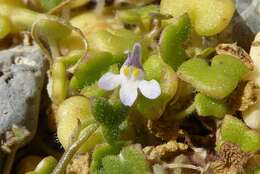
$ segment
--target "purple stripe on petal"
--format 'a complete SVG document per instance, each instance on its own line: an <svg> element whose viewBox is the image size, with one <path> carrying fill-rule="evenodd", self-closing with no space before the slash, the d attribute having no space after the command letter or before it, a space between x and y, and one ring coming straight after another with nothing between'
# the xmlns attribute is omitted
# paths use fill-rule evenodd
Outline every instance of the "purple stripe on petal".
<svg viewBox="0 0 260 174"><path fill-rule="evenodd" d="M138 43L137 42L134 46L133 52L131 58L132 56L131 60L132 58L132 66L139 67L137 68L143 69L141 61L141 45Z"/></svg>
<svg viewBox="0 0 260 174"><path fill-rule="evenodd" d="M127 54L127 58L125 62L124 61L124 65L129 66L131 63L131 52L129 51L125 54Z"/></svg>
<svg viewBox="0 0 260 174"><path fill-rule="evenodd" d="M143 70L143 67L141 61L141 45L140 43L136 43L134 46L132 53L128 53L128 55L127 59L124 64L124 65L129 66L133 66Z"/></svg>

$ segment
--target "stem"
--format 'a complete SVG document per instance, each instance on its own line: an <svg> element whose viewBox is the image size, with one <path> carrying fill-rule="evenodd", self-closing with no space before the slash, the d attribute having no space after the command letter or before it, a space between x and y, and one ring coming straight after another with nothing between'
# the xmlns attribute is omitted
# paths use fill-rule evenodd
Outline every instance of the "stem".
<svg viewBox="0 0 260 174"><path fill-rule="evenodd" d="M64 8L62 10L62 16L64 19L69 21L71 16L71 11L70 6L64 6Z"/></svg>
<svg viewBox="0 0 260 174"><path fill-rule="evenodd" d="M3 170L3 174L10 174L12 167L16 152L18 148L18 145L14 145L16 146L13 146L11 151L10 154L7 155L7 158L5 162Z"/></svg>
<svg viewBox="0 0 260 174"><path fill-rule="evenodd" d="M60 56L60 51L58 47L57 41L56 41L52 38L48 38L48 40L51 52L51 56L54 58L55 58Z"/></svg>
<svg viewBox="0 0 260 174"><path fill-rule="evenodd" d="M172 120L181 120L185 118L193 112L194 112L196 108L196 104L194 102L193 104L189 106L189 107L173 116Z"/></svg>
<svg viewBox="0 0 260 174"><path fill-rule="evenodd" d="M65 152L57 165L52 173L53 174L64 174L66 169L66 167L69 163L71 159L72 159L74 155L86 140L98 129L99 125L99 124L94 123L96 124L93 124L88 127L87 127L82 136L80 136L78 140L70 146L68 150Z"/></svg>
<svg viewBox="0 0 260 174"><path fill-rule="evenodd" d="M147 37L155 40L156 39L159 37L161 29L161 21L159 20L154 20L154 26L151 32L149 33L148 33Z"/></svg>
<svg viewBox="0 0 260 174"><path fill-rule="evenodd" d="M173 169L176 168L184 168L196 170L201 172L199 173L203 173L204 171L205 170L201 167L198 167L193 165L187 164L177 163L175 164L165 164L164 167Z"/></svg>
<svg viewBox="0 0 260 174"><path fill-rule="evenodd" d="M65 0L63 1L55 7L48 12L48 14L53 14L57 12L62 10L64 7L65 6L69 5L69 3L70 3L74 0Z"/></svg>

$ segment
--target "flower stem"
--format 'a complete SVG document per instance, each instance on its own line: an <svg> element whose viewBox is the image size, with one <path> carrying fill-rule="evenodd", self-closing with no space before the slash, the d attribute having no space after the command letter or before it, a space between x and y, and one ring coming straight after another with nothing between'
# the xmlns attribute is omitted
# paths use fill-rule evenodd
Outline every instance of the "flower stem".
<svg viewBox="0 0 260 174"><path fill-rule="evenodd" d="M83 130L84 131L82 136L80 136L78 140L70 146L68 150L65 152L57 165L53 171L52 174L64 174L66 170L66 166L68 165L70 161L73 157L74 155L86 140L98 129L99 125L100 124L94 123L96 124L92 124L85 129L85 131Z"/></svg>

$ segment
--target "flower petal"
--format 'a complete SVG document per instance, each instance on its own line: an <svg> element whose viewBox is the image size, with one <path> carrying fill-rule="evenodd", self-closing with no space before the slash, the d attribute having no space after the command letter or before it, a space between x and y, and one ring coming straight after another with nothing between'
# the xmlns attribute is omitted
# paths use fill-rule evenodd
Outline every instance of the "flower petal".
<svg viewBox="0 0 260 174"><path fill-rule="evenodd" d="M147 98L151 99L155 99L161 95L161 89L159 83L155 80L148 81L144 80L143 80L139 83L138 87L143 95Z"/></svg>
<svg viewBox="0 0 260 174"><path fill-rule="evenodd" d="M125 80L126 81L122 83L120 90L120 99L123 104L127 106L132 106L137 98L138 94L138 90L137 92L138 87L137 83L135 81Z"/></svg>
<svg viewBox="0 0 260 174"><path fill-rule="evenodd" d="M98 84L99 87L106 90L112 90L119 86L121 84L122 80L121 76L110 72L109 72L105 74L99 79Z"/></svg>

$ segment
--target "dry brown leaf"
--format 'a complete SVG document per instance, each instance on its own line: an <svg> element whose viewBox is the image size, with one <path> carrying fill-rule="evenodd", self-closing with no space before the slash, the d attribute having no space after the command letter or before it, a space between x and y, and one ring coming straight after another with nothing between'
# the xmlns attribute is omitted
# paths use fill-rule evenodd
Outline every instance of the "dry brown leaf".
<svg viewBox="0 0 260 174"><path fill-rule="evenodd" d="M234 43L232 44L221 44L217 45L216 50L217 54L226 54L234 56L240 59L241 59L241 61L245 63L245 64L248 68L249 70L253 70L254 68L254 64L249 54L242 48L236 45L238 44Z"/></svg>
<svg viewBox="0 0 260 174"><path fill-rule="evenodd" d="M260 166L260 154L257 154L257 153L253 155L248 161L245 167L249 174L249 171L251 171L255 170L257 166Z"/></svg>
<svg viewBox="0 0 260 174"><path fill-rule="evenodd" d="M21 127L16 125L13 125L11 130L6 132L3 136L4 137L0 137L0 154L1 152L2 151L7 154L10 153L19 146L22 145L31 134L25 127Z"/></svg>
<svg viewBox="0 0 260 174"><path fill-rule="evenodd" d="M246 111L248 108L256 103L256 99L257 99L255 92L256 86L254 82L250 81L242 81L237 87L236 89L231 95L228 100L228 102L231 108L231 113L235 111Z"/></svg>
<svg viewBox="0 0 260 174"><path fill-rule="evenodd" d="M145 154L147 159L153 161L157 161L164 157L168 156L176 152L185 151L188 149L188 145L183 143L176 142L175 140L172 140L168 142L167 143L156 146L148 146L143 149L144 153Z"/></svg>
<svg viewBox="0 0 260 174"><path fill-rule="evenodd" d="M215 161L210 164L210 170L215 174L236 174L244 171L243 168L243 167L251 156L251 154L244 152L238 147L240 146L234 145L235 144L224 142L221 146L220 151L218 154L219 158Z"/></svg>
<svg viewBox="0 0 260 174"><path fill-rule="evenodd" d="M239 108L239 111L244 111L248 109L248 107L256 103L256 96L254 90L256 87L255 83L251 81L247 82L243 91L243 95L241 99L241 104Z"/></svg>

